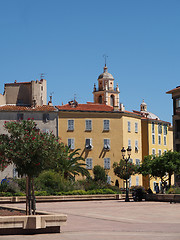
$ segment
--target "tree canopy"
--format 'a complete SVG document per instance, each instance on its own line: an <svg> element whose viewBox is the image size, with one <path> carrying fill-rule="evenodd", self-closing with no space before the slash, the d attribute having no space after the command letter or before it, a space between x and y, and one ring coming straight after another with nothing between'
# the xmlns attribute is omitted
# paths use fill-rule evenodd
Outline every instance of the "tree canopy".
<svg viewBox="0 0 180 240"><path fill-rule="evenodd" d="M50 163L56 159L56 154L57 150L60 146L60 144L53 134L42 133L37 127L36 123L31 119L27 119L29 120L15 121L5 122L4 126L8 134L0 134L0 157L1 171L11 163L15 165L16 169L20 175L25 175L33 177L38 175L42 170L47 169L50 165Z"/></svg>
<svg viewBox="0 0 180 240"><path fill-rule="evenodd" d="M169 150L161 155L162 156L157 156L151 155L145 156L143 163L140 166L138 170L138 172L145 176L149 174L150 178L154 177L158 177L162 180L161 181L163 185L167 180L169 181L169 185L171 185L171 177L174 173L179 174L180 172L180 153L178 152L173 151Z"/></svg>
<svg viewBox="0 0 180 240"><path fill-rule="evenodd" d="M136 165L132 163L129 161L127 161L127 170L126 167L126 161L121 159L119 163L115 162L113 165L113 167L115 175L116 175L120 178L126 180L130 178L130 176L135 174L136 170Z"/></svg>
<svg viewBox="0 0 180 240"><path fill-rule="evenodd" d="M72 150L66 145L62 143L61 146L61 148L58 148L57 151L56 161L55 161L53 166L52 167L55 171L59 172L65 179L74 179L74 178L76 175L89 176L89 172L88 171L85 167L86 166L84 158L80 156L79 151L81 149Z"/></svg>

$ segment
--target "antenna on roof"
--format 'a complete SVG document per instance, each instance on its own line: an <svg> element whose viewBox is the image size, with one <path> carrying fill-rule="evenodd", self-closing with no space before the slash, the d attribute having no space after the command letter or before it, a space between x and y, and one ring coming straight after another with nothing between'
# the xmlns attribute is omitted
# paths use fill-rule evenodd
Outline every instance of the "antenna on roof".
<svg viewBox="0 0 180 240"><path fill-rule="evenodd" d="M40 78L40 79L44 79L45 75L45 73L41 73Z"/></svg>
<svg viewBox="0 0 180 240"><path fill-rule="evenodd" d="M106 65L107 57L109 57L105 54L104 53L103 57L105 60L105 67Z"/></svg>
<svg viewBox="0 0 180 240"><path fill-rule="evenodd" d="M49 98L50 96L50 102L52 102L52 97L54 93L55 92L51 92Z"/></svg>

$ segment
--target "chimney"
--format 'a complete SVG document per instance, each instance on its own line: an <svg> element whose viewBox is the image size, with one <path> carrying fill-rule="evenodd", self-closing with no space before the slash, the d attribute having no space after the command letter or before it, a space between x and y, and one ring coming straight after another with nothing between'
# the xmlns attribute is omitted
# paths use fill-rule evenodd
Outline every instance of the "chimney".
<svg viewBox="0 0 180 240"><path fill-rule="evenodd" d="M125 111L125 107L122 102L121 104L120 102L120 111L123 111L121 112Z"/></svg>
<svg viewBox="0 0 180 240"><path fill-rule="evenodd" d="M53 106L52 102L50 100L48 103L49 106Z"/></svg>

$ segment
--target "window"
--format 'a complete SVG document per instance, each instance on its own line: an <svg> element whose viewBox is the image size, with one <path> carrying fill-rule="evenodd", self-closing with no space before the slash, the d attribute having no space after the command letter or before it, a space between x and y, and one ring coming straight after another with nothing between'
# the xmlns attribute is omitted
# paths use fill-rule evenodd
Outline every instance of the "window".
<svg viewBox="0 0 180 240"><path fill-rule="evenodd" d="M164 138L164 145L166 146L167 145L167 141L165 140L167 140L165 135Z"/></svg>
<svg viewBox="0 0 180 240"><path fill-rule="evenodd" d="M163 155L162 154L162 153L161 149L158 150L159 156Z"/></svg>
<svg viewBox="0 0 180 240"><path fill-rule="evenodd" d="M131 163L133 163L133 159L130 158L129 161Z"/></svg>
<svg viewBox="0 0 180 240"><path fill-rule="evenodd" d="M177 98L176 101L176 108L180 108L180 98Z"/></svg>
<svg viewBox="0 0 180 240"><path fill-rule="evenodd" d="M23 120L24 118L24 114L22 113L18 113L17 116L17 120Z"/></svg>
<svg viewBox="0 0 180 240"><path fill-rule="evenodd" d="M45 128L41 131L44 133L48 133L49 135L50 131L50 130L46 128Z"/></svg>
<svg viewBox="0 0 180 240"><path fill-rule="evenodd" d="M86 161L86 169L92 169L92 158L87 158Z"/></svg>
<svg viewBox="0 0 180 240"><path fill-rule="evenodd" d="M110 123L109 125L109 120L104 120L104 122L103 120L104 124L103 128L104 126L104 131L109 131L109 127Z"/></svg>
<svg viewBox="0 0 180 240"><path fill-rule="evenodd" d="M44 113L43 116L43 122L45 122L45 123L49 121L50 120L49 113Z"/></svg>
<svg viewBox="0 0 180 240"><path fill-rule="evenodd" d="M160 123L158 123L158 134L162 134L162 124Z"/></svg>
<svg viewBox="0 0 180 240"><path fill-rule="evenodd" d="M68 131L73 131L74 129L74 120L68 120Z"/></svg>
<svg viewBox="0 0 180 240"><path fill-rule="evenodd" d="M155 134L152 134L152 144L155 144Z"/></svg>
<svg viewBox="0 0 180 240"><path fill-rule="evenodd" d="M91 120L87 120L85 121L86 125L86 131L91 131L92 129L92 121Z"/></svg>
<svg viewBox="0 0 180 240"><path fill-rule="evenodd" d="M167 135L167 124L164 124L164 135Z"/></svg>
<svg viewBox="0 0 180 240"><path fill-rule="evenodd" d="M139 186L139 176L136 176L136 186Z"/></svg>
<svg viewBox="0 0 180 240"><path fill-rule="evenodd" d="M110 150L110 139L104 139L104 150Z"/></svg>
<svg viewBox="0 0 180 240"><path fill-rule="evenodd" d="M91 150L93 146L92 145L92 139L86 139L85 143L85 147L87 150Z"/></svg>
<svg viewBox="0 0 180 240"><path fill-rule="evenodd" d="M139 123L135 122L135 133L138 133L138 124Z"/></svg>
<svg viewBox="0 0 180 240"><path fill-rule="evenodd" d="M104 169L110 169L110 158L104 158Z"/></svg>
<svg viewBox="0 0 180 240"><path fill-rule="evenodd" d="M135 140L135 152L138 152L138 140Z"/></svg>
<svg viewBox="0 0 180 240"><path fill-rule="evenodd" d="M152 133L155 133L155 124L156 123L152 122Z"/></svg>
<svg viewBox="0 0 180 240"><path fill-rule="evenodd" d="M136 159L136 165L138 165L139 167L140 163L140 159Z"/></svg>
<svg viewBox="0 0 180 240"><path fill-rule="evenodd" d="M152 155L156 156L155 155L156 153L155 149L152 149Z"/></svg>
<svg viewBox="0 0 180 240"><path fill-rule="evenodd" d="M131 123L132 122L128 121L128 132L131 132Z"/></svg>
<svg viewBox="0 0 180 240"><path fill-rule="evenodd" d="M107 184L111 184L111 177L107 175Z"/></svg>
<svg viewBox="0 0 180 240"><path fill-rule="evenodd" d="M102 96L100 94L99 99L99 103L102 104Z"/></svg>
<svg viewBox="0 0 180 240"><path fill-rule="evenodd" d="M161 135L158 135L158 144L161 145Z"/></svg>
<svg viewBox="0 0 180 240"><path fill-rule="evenodd" d="M114 95L111 95L110 98L110 105L113 106L114 106Z"/></svg>
<svg viewBox="0 0 180 240"><path fill-rule="evenodd" d="M168 150L164 150L164 153L168 152L166 151Z"/></svg>
<svg viewBox="0 0 180 240"><path fill-rule="evenodd" d="M156 189L156 182L154 180L153 185L153 191L157 190Z"/></svg>
<svg viewBox="0 0 180 240"><path fill-rule="evenodd" d="M16 168L13 168L13 178L18 178L18 171L16 171Z"/></svg>
<svg viewBox="0 0 180 240"><path fill-rule="evenodd" d="M68 146L71 150L75 149L75 145L74 144L75 140L74 142L74 138L69 138L68 141Z"/></svg>
<svg viewBox="0 0 180 240"><path fill-rule="evenodd" d="M132 148L131 147L131 140L129 138L128 143L128 147Z"/></svg>

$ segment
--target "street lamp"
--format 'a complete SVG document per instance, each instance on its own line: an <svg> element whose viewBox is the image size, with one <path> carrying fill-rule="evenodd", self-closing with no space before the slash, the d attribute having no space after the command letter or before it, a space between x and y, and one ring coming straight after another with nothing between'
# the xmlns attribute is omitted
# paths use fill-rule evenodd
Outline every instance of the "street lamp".
<svg viewBox="0 0 180 240"><path fill-rule="evenodd" d="M128 145L127 152L128 157L126 159L125 157L125 153L126 151L124 147L123 147L121 151L122 153L123 160L125 160L126 164L126 174L127 176L127 162L129 161L131 153L131 147L129 146ZM128 187L128 180L126 176L126 194L125 202L129 202Z"/></svg>

